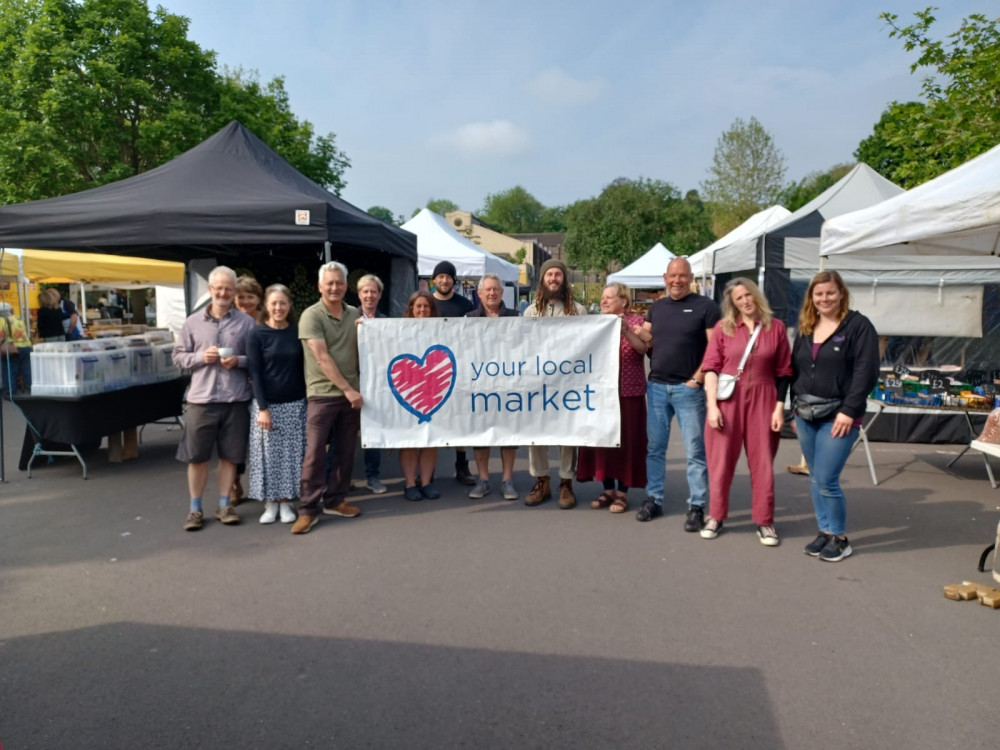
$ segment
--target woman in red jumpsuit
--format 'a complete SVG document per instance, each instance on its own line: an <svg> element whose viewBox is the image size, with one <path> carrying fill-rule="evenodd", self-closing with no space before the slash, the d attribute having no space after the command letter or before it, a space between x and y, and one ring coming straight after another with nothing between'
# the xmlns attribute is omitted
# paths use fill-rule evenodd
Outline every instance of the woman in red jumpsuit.
<svg viewBox="0 0 1000 750"><path fill-rule="evenodd" d="M730 491L736 465L742 449L746 450L752 486L752 517L761 543L766 546L778 546L779 538L773 524L774 500L773 462L778 446L784 415L784 403L792 373L790 348L785 325L775 318L761 290L749 279L736 277L725 286L722 302L722 319L716 324L703 361L707 410L705 432L710 494L710 515L701 533L702 538L716 539L728 515ZM731 398L719 401L717 397L720 373L736 375L751 336L759 326L759 332Z"/></svg>

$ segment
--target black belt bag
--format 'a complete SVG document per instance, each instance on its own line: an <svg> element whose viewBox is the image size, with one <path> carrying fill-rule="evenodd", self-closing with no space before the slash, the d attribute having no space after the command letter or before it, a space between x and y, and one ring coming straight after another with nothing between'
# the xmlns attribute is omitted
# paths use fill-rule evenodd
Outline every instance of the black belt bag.
<svg viewBox="0 0 1000 750"><path fill-rule="evenodd" d="M827 398L819 397L808 394L795 395L792 406L793 412L801 418L810 421L817 421L831 416L838 412L842 404L842 399Z"/></svg>

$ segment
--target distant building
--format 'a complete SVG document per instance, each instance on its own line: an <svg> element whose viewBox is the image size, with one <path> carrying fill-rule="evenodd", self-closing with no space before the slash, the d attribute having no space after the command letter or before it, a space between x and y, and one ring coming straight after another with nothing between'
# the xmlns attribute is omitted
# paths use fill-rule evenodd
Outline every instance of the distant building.
<svg viewBox="0 0 1000 750"><path fill-rule="evenodd" d="M508 236L489 226L469 211L451 211L444 216L454 229L487 251L519 266L520 272L520 287L533 290L537 285L536 269L550 257L550 252L530 235ZM524 250L524 261L518 264L517 257Z"/></svg>

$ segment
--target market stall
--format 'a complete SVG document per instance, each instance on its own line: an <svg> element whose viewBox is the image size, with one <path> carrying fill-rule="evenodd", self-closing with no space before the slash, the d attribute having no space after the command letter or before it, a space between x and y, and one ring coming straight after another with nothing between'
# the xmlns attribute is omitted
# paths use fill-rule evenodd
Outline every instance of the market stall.
<svg viewBox="0 0 1000 750"><path fill-rule="evenodd" d="M664 286L663 278L670 261L678 257L658 241L651 249L627 266L607 276L607 283L622 283L634 290L639 289L655 289L662 290Z"/></svg>

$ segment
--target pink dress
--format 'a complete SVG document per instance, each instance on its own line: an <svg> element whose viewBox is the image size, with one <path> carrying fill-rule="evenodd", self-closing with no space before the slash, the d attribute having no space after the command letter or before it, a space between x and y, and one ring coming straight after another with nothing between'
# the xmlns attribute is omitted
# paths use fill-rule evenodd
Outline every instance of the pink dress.
<svg viewBox="0 0 1000 750"><path fill-rule="evenodd" d="M644 355L635 351L623 334L620 341L620 378L621 446L617 448L598 448L580 447L579 452L577 474L577 481L601 481L615 479L629 487L646 487L646 454L647 450ZM644 324L643 315L625 314L625 321L629 328Z"/></svg>
<svg viewBox="0 0 1000 750"><path fill-rule="evenodd" d="M730 491L736 465L742 449L746 450L752 485L752 515L754 523L767 526L773 523L774 499L773 462L781 434L770 429L771 416L777 404L776 378L792 376L791 353L785 326L780 320L773 320L769 329L761 330L732 397L718 403L723 418L723 428L718 430L705 423L705 442L709 479L711 518L723 522L728 516ZM702 365L703 371L730 374L736 374L751 333L742 322L737 324L733 337L722 332L722 322L715 326Z"/></svg>

